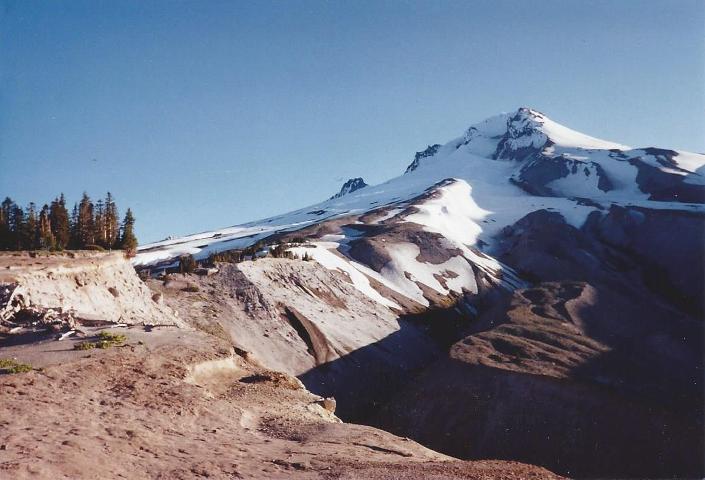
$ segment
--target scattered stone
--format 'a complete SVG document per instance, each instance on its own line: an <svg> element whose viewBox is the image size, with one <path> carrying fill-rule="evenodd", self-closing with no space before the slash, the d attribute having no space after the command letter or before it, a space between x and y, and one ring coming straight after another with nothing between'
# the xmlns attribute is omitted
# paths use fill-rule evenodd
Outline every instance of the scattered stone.
<svg viewBox="0 0 705 480"><path fill-rule="evenodd" d="M0 331L12 334L18 334L28 330L48 330L56 333L73 330L77 325L77 320L72 310L65 311L61 307L53 308L31 305L27 300L18 284L1 284L0 289Z"/></svg>

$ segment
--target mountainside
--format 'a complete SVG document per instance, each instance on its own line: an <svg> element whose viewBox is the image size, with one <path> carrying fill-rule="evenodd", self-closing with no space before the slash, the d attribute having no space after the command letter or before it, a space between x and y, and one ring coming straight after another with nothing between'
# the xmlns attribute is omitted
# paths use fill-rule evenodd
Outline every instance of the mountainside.
<svg viewBox="0 0 705 480"><path fill-rule="evenodd" d="M417 153L404 174L379 185L346 184L338 195L316 205L261 221L143 245L132 263L154 275L178 265L178 256L188 254L205 263L213 253L235 251L244 261L230 265L213 262L221 270L211 277L194 280L203 292L194 304L169 299L176 310L213 311L212 327L227 331L236 347L250 353L260 364L298 376L313 393L337 398L341 419L377 425L457 457L523 460L570 476L633 477L703 476L703 332L705 277L705 155L648 147L635 148L590 137L561 126L535 110L524 108L471 125L462 136Z"/></svg>
<svg viewBox="0 0 705 480"><path fill-rule="evenodd" d="M448 200L466 209L461 215L474 224L473 233L462 238L463 243L469 245L491 244L497 232L530 212L546 208L560 212L573 226L581 226L590 212L615 204L639 206L647 208L703 212L705 207L705 155L650 147L634 148L589 137L555 123L539 112L521 107L517 112L493 117L470 127L462 136L443 145L434 145L417 154L404 175L375 186L366 186L361 179L350 179L333 198L315 205L274 217L237 226L142 245L134 262L136 266L168 264L181 254L192 254L197 258L204 258L214 252L245 247L278 232L293 231L340 217L409 206L442 181L468 185L455 187L467 190L467 195ZM424 220L416 216L415 223Z"/></svg>
<svg viewBox="0 0 705 480"><path fill-rule="evenodd" d="M545 211L534 212L503 232L500 258L534 282L482 311L443 358L433 364L403 390L393 395L369 423L413 438L430 447L461 458L509 458L542 465L571 477L663 478L672 476L689 478L703 475L703 425L703 281L705 217L679 216L673 212L612 208L606 215L592 215L581 230L565 223L558 214Z"/></svg>

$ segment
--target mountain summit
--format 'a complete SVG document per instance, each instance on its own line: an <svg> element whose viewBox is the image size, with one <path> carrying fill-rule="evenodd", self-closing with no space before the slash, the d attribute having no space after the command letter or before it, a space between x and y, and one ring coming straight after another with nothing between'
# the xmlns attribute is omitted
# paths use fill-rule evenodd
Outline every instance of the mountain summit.
<svg viewBox="0 0 705 480"><path fill-rule="evenodd" d="M613 197L694 203L705 203L705 177L697 169L702 169L705 159L703 155L656 148L636 148L595 138L562 126L536 110L523 107L512 113L495 116L469 127L463 136L444 145L434 145L417 154L405 173L410 173L424 166L437 164L447 157L474 156L496 160L512 160L517 167L511 172L510 180L531 195L594 198Z"/></svg>

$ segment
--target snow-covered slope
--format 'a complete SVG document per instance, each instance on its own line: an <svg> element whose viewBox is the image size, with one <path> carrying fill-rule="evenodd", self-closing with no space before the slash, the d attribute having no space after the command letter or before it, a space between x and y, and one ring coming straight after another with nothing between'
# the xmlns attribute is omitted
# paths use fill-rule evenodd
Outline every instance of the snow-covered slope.
<svg viewBox="0 0 705 480"><path fill-rule="evenodd" d="M246 247L273 235L306 229L308 239L318 241L318 250L312 257L329 268L346 272L361 291L392 308L399 306L390 298L379 298L369 281L425 306L430 290L442 295L450 292L477 291L476 280L468 269L474 269L509 287L520 284L505 267L491 257L498 232L534 211L544 209L559 213L573 226L581 227L590 213L614 204L660 209L705 211L705 178L702 174L705 155L653 148L635 148L590 137L560 125L535 110L521 108L510 114L502 114L473 125L461 136L443 145L436 144L417 154L404 174L379 185L369 186L355 179L337 195L319 204L256 222L140 246L135 266L171 265L180 255L191 254L200 260L215 252ZM419 261L418 245L404 240L410 228L436 236L455 254L430 262ZM371 270L371 260L359 261L351 253L351 245L384 229L388 244L374 254L386 262ZM311 227L349 217L350 225L334 238L319 239Z"/></svg>

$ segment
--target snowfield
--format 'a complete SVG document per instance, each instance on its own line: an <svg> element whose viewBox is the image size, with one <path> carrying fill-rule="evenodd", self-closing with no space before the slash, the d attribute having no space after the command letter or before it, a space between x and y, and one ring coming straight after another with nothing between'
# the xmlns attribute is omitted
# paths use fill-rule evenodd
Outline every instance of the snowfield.
<svg viewBox="0 0 705 480"><path fill-rule="evenodd" d="M390 260L379 273L346 256L350 233L315 241L314 248L298 247L291 249L300 257L306 252L324 267L344 272L356 288L372 300L390 308L400 308L397 303L381 294L371 286L370 279L423 305L429 305L417 281L440 293L478 291L472 265L511 288L521 285L520 281L491 257L498 233L531 212L543 209L560 213L570 225L580 228L590 213L613 205L634 205L647 208L705 211L705 176L705 155L661 149L639 149L594 138L567 128L530 109L522 108L515 112L496 116L472 126L461 137L419 153L405 174L375 186L364 186L362 179L351 179L337 196L315 205L271 218L218 230L142 245L133 261L134 266L167 266L175 263L180 255L189 254L201 260L215 252L244 248L277 232L294 231L340 217L377 211L381 213L369 225L403 222L420 225L423 230L441 235L452 247L460 250L463 255L436 265L418 261L418 245L399 243L386 246ZM357 188L351 191L349 184L354 180ZM436 277L444 277L445 287ZM697 202L686 202L695 195Z"/></svg>
<svg viewBox="0 0 705 480"><path fill-rule="evenodd" d="M456 256L445 262L437 265L416 260L420 253L420 249L417 245L409 243L400 243L389 246L389 252L392 259L382 270L382 276L406 296L425 306L430 306L417 282L421 283L444 295L448 295L451 290L457 293L463 293L463 289L477 294L477 287L473 270L469 262L461 256ZM435 276L445 277L448 289L444 287ZM447 272L452 272L453 276L447 277Z"/></svg>

